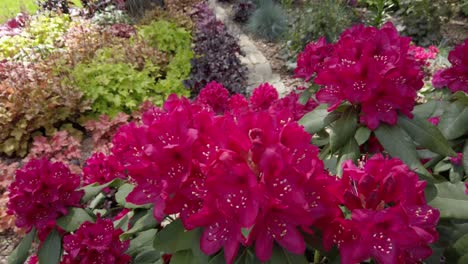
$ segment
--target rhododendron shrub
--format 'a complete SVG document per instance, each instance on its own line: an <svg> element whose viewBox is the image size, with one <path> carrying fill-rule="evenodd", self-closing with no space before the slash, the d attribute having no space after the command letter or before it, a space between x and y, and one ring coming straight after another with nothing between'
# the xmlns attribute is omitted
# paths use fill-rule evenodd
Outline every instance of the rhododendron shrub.
<svg viewBox="0 0 468 264"><path fill-rule="evenodd" d="M468 93L468 37L463 43L455 47L449 54L448 58L451 64L452 64L450 68L440 70L435 73L432 82L435 88L440 88L447 87L453 92L461 91L467 93Z"/></svg>
<svg viewBox="0 0 468 264"><path fill-rule="evenodd" d="M439 219L439 213L437 209L427 205L424 194L425 182L419 180L417 175L398 159L389 159L377 154L359 166L355 166L350 160L343 165L343 174L333 192L342 205L350 215L342 215L334 219L326 229L324 236L325 247L337 246L341 255L342 263L358 263L367 259L371 258L381 263L417 263L433 254L429 244L434 243L438 237L435 227Z"/></svg>

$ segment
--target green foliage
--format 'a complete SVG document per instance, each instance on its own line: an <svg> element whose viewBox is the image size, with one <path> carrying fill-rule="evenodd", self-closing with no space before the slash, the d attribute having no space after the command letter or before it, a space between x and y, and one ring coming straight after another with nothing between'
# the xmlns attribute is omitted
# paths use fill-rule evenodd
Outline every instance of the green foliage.
<svg viewBox="0 0 468 264"><path fill-rule="evenodd" d="M388 12L393 11L399 8L399 0L362 0L359 2L366 4L371 12L370 22L369 20L368 23L374 26L379 26L383 24L386 19L387 15Z"/></svg>
<svg viewBox="0 0 468 264"><path fill-rule="evenodd" d="M466 16L468 16L468 0L462 0L459 6L460 11Z"/></svg>
<svg viewBox="0 0 468 264"><path fill-rule="evenodd" d="M258 8L253 14L250 18L247 25L247 29L255 35L262 38L266 39L270 41L277 41L283 37L287 29L287 16L285 12L281 6L275 3L271 0L263 0L259 2Z"/></svg>
<svg viewBox="0 0 468 264"><path fill-rule="evenodd" d="M130 64L122 63L113 63L106 60L98 55L94 60L89 63L80 63L73 69L71 75L72 83L77 86L92 103L92 109L94 113L103 114L107 114L113 116L122 111L129 113L137 108L140 103L152 97L160 100L166 95L157 93L155 87L155 79L150 75L154 71L156 66L149 63L142 71L135 70Z"/></svg>
<svg viewBox="0 0 468 264"><path fill-rule="evenodd" d="M327 1L311 1L302 9L293 12L291 16L290 27L287 33L286 38L288 57L295 59L298 53L301 52L308 43L321 37L325 36L328 42L332 42L336 40L344 29L350 26L356 18L351 8L342 0L329 0Z"/></svg>
<svg viewBox="0 0 468 264"><path fill-rule="evenodd" d="M138 32L141 37L151 45L156 47L160 50L164 52L176 53L180 50L186 50L190 49L191 43L191 33L184 28L180 27L173 23L163 20L159 20L152 23L148 25L141 27Z"/></svg>
<svg viewBox="0 0 468 264"><path fill-rule="evenodd" d="M34 17L31 21L29 26L25 28L24 32L22 34L10 37L4 37L0 38L0 60L15 57L21 58L36 52L47 53L54 49L57 43L65 32L68 30L70 23L70 17L67 15L63 15L41 14L41 15Z"/></svg>
<svg viewBox="0 0 468 264"><path fill-rule="evenodd" d="M111 5L107 7L102 11L95 13L95 14L92 19L92 22L101 25L125 24L129 24L131 23L131 19L130 18L124 11L118 9L113 5Z"/></svg>
<svg viewBox="0 0 468 264"><path fill-rule="evenodd" d="M401 0L401 8L398 14L400 14L403 23L405 27L403 33L412 37L412 39L417 45L426 46L433 44L437 44L441 41L442 37L440 30L443 23L449 20L452 15L451 0L430 1L428 0Z"/></svg>

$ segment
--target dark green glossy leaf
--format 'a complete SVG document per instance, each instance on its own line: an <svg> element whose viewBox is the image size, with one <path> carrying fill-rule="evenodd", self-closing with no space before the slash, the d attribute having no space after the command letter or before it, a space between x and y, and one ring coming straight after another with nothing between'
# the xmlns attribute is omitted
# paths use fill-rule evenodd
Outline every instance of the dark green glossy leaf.
<svg viewBox="0 0 468 264"><path fill-rule="evenodd" d="M374 132L379 141L386 151L393 157L397 157L407 164L411 168L424 175L429 179L433 177L428 172L421 163L417 154L415 145L413 143L409 138L409 137L398 125L392 126L381 124Z"/></svg>
<svg viewBox="0 0 468 264"><path fill-rule="evenodd" d="M460 102L456 101L451 104L446 110L441 117L438 126L443 135L449 140L455 139L465 134L468 130L468 106L467 106Z"/></svg>
<svg viewBox="0 0 468 264"><path fill-rule="evenodd" d="M350 106L342 115L338 120L331 124L330 141L331 153L334 153L344 146L352 137L353 139L358 125L357 120L357 112Z"/></svg>
<svg viewBox="0 0 468 264"><path fill-rule="evenodd" d="M174 253L175 252L188 249L191 249L194 240L198 238L196 230L186 231L182 224L182 223L179 219L174 221L157 233L154 242L154 248L162 252Z"/></svg>
<svg viewBox="0 0 468 264"><path fill-rule="evenodd" d="M31 247L33 241L36 235L36 229L33 228L21 241L8 258L8 263L11 264L23 264L27 259L29 255L29 251Z"/></svg>
<svg viewBox="0 0 468 264"><path fill-rule="evenodd" d="M270 260L266 263L273 264L307 264L309 263L303 254L301 255L292 254L285 249L276 245L275 245L273 249L272 255Z"/></svg>
<svg viewBox="0 0 468 264"><path fill-rule="evenodd" d="M88 202L98 195L101 191L107 187L118 187L123 184L123 180L119 179L114 179L114 180L105 184L100 185L94 184L89 185L82 188L81 188L85 193L82 199L84 203Z"/></svg>
<svg viewBox="0 0 468 264"><path fill-rule="evenodd" d="M235 264L257 264L261 262L256 258L255 253L248 249L244 249L240 254L240 255L236 260L234 263Z"/></svg>
<svg viewBox="0 0 468 264"><path fill-rule="evenodd" d="M356 141L359 146L366 142L369 139L371 132L367 127L363 126L362 126L358 128L354 137Z"/></svg>
<svg viewBox="0 0 468 264"><path fill-rule="evenodd" d="M50 264L57 264L59 263L62 251L61 244L61 239L60 235L57 230L53 229L49 234L46 239L42 244L39 250L37 255L38 257L39 263Z"/></svg>
<svg viewBox="0 0 468 264"><path fill-rule="evenodd" d="M134 259L134 263L143 264L153 264L157 262L161 257L160 253L151 248L149 248L139 253Z"/></svg>
<svg viewBox="0 0 468 264"><path fill-rule="evenodd" d="M436 153L446 156L455 156L456 154L450 146L448 142L436 126L433 125L426 120L415 117L412 119L410 119L405 116L399 116L398 123L413 140L418 143L422 146Z"/></svg>
<svg viewBox="0 0 468 264"><path fill-rule="evenodd" d="M121 239L124 240L128 239L128 238L137 233L143 231L156 227L157 223L157 222L153 215L152 209L149 209L144 216L137 220L130 230L129 230L121 235Z"/></svg>
<svg viewBox="0 0 468 264"><path fill-rule="evenodd" d="M329 113L327 110L327 105L320 105L312 111L303 116L299 121L299 124L303 125L306 131L311 134L314 134L321 130L332 122L336 120L339 116L334 113Z"/></svg>
<svg viewBox="0 0 468 264"><path fill-rule="evenodd" d="M337 166L337 173L340 177L342 173L342 166L345 161L350 160L356 161L360 156L360 150L358 144L354 138L350 138L350 139L347 143L340 151L340 153Z"/></svg>
<svg viewBox="0 0 468 264"><path fill-rule="evenodd" d="M428 204L440 210L440 218L468 219L468 195L465 194L465 186L463 182L456 183L444 182L435 184L438 192L437 196Z"/></svg>
<svg viewBox="0 0 468 264"><path fill-rule="evenodd" d="M183 250L181 251L180 251L173 253L170 263L173 264L193 264L198 263L194 261L194 257L191 250Z"/></svg>
<svg viewBox="0 0 468 264"><path fill-rule="evenodd" d="M465 234L454 243L453 248L461 255L463 255L468 254L468 234Z"/></svg>
<svg viewBox="0 0 468 264"><path fill-rule="evenodd" d="M225 264L226 262L224 257L224 253L225 252L221 251L209 260L208 264Z"/></svg>
<svg viewBox="0 0 468 264"><path fill-rule="evenodd" d="M68 214L62 217L57 220L57 225L61 227L63 229L68 232L72 232L79 228L80 225L86 221L93 222L94 222L94 219L87 212L87 211L81 208L69 208L69 210Z"/></svg>
<svg viewBox="0 0 468 264"><path fill-rule="evenodd" d="M157 231L157 229L148 229L150 230L143 231L137 234L137 236L130 240L130 245L127 251L127 254L132 255L136 254L137 252L141 252L143 248L148 248L153 249L153 244Z"/></svg>

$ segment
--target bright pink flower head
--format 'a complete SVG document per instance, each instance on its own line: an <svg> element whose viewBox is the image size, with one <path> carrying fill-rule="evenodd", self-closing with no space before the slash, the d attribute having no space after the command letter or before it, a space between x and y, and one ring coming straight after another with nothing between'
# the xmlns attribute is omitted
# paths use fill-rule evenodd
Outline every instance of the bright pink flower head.
<svg viewBox="0 0 468 264"><path fill-rule="evenodd" d="M28 260L27 264L38 264L38 259L37 255L32 255L34 256L31 256Z"/></svg>
<svg viewBox="0 0 468 264"><path fill-rule="evenodd" d="M10 195L9 193L8 213L16 215L16 227L24 228L28 231L34 226L40 233L45 230L49 230L54 227L56 219L68 213L68 207L80 207L80 200L83 195L83 191L76 191L80 184L80 176L71 173L67 167L61 163L52 163L44 159L39 160L33 159L28 162L22 169L17 170L15 180L9 187Z"/></svg>
<svg viewBox="0 0 468 264"><path fill-rule="evenodd" d="M361 106L361 114L360 121L374 131L382 122L392 125L396 125L398 112L411 117L411 112L413 108L417 92L423 85L423 74L421 66L409 52L410 39L400 36L395 28L391 23L387 23L380 29L361 25L355 26L343 32L336 44L329 44L331 50L319 68L313 70L318 72L314 82L323 87L316 94L317 101L330 104L329 111L336 109L342 102L347 101L353 104ZM301 60L307 60L307 57L300 57ZM299 67L298 72L305 71ZM306 63L298 61L298 65ZM306 62L314 65L314 62Z"/></svg>
<svg viewBox="0 0 468 264"><path fill-rule="evenodd" d="M95 223L87 222L83 223L73 234L66 235L63 240L63 246L65 254L64 260L61 262L68 264L93 263L106 263L125 264L130 263L131 257L125 253L129 246L129 241L121 242L119 236L124 232L120 229L115 229L111 220L98 218Z"/></svg>
<svg viewBox="0 0 468 264"><path fill-rule="evenodd" d="M273 102L269 110L273 112L285 111L289 112L293 118L294 121L301 119L305 114L311 111L317 107L317 103L312 99L308 100L304 105L299 102L300 94L292 90L289 94L282 98Z"/></svg>
<svg viewBox="0 0 468 264"><path fill-rule="evenodd" d="M251 106L253 109L264 110L268 109L274 101L276 101L279 97L277 90L274 87L267 83L263 83L258 87L253 90L252 95L250 98L250 102Z"/></svg>
<svg viewBox="0 0 468 264"><path fill-rule="evenodd" d="M448 60L452 63L451 67L446 69L437 71L434 75L432 82L435 88L440 88L447 87L453 92L462 91L468 94L468 37L463 43L455 47L449 54Z"/></svg>
<svg viewBox="0 0 468 264"><path fill-rule="evenodd" d="M200 92L196 100L198 103L207 105L211 107L216 113L223 114L227 107L229 95L229 91L221 84L220 84L215 81L212 81L206 85Z"/></svg>
<svg viewBox="0 0 468 264"><path fill-rule="evenodd" d="M126 179L127 177L124 171L125 169L116 157L111 155L106 157L103 153L95 153L86 161L86 165L83 169L83 181L84 185L87 185L95 183L103 184L111 181L117 178Z"/></svg>
<svg viewBox="0 0 468 264"><path fill-rule="evenodd" d="M334 245L338 247L343 263L358 263L372 257L380 263L416 263L430 256L432 252L429 245L437 240L438 236L435 228L439 218L439 211L427 205L424 195L425 181L418 181L418 176L398 159L387 159L378 153L360 167L356 167L350 160L343 165L343 176L340 180L339 187L333 186L331 190L341 202L346 211L352 218L338 217L325 229L324 236L325 247L329 249Z"/></svg>
<svg viewBox="0 0 468 264"><path fill-rule="evenodd" d="M425 48L414 45L411 45L409 49L409 54L414 57L415 60L419 62L422 66L429 66L430 64L429 60L434 60L439 52L438 48L434 46L430 46L427 50Z"/></svg>
<svg viewBox="0 0 468 264"><path fill-rule="evenodd" d="M321 37L317 42L310 42L305 48L303 52L299 53L297 60L297 67L294 71L296 78L302 78L308 81L319 71L323 68L323 64L326 58L328 58L332 52L333 46L327 43L325 37Z"/></svg>

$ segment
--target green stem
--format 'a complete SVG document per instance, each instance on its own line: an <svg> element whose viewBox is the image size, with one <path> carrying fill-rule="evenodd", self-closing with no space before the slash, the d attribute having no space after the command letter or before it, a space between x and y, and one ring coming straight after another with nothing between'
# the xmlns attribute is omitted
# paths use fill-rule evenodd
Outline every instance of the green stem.
<svg viewBox="0 0 468 264"><path fill-rule="evenodd" d="M320 253L320 251L316 250L315 250L314 255L314 264L319 264L320 262L320 257L321 259Z"/></svg>

